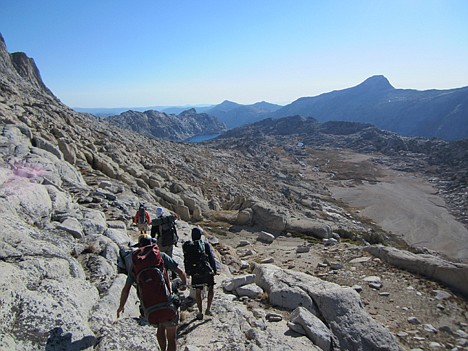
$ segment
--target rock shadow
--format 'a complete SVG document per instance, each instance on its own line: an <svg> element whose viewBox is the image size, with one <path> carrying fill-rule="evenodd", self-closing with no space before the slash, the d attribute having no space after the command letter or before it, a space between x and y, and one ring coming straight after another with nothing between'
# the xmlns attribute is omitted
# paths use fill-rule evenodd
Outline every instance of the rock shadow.
<svg viewBox="0 0 468 351"><path fill-rule="evenodd" d="M197 328L198 327L203 325L207 323L211 320L211 318L209 319L199 320L195 318L193 318L193 319L186 323L180 324L177 333L177 337L182 337L187 335Z"/></svg>
<svg viewBox="0 0 468 351"><path fill-rule="evenodd" d="M45 347L45 351L77 351L86 349L95 345L97 340L95 336L86 336L81 339L72 342L72 333L68 332L64 334L63 328L59 327L55 327L49 331L49 336Z"/></svg>

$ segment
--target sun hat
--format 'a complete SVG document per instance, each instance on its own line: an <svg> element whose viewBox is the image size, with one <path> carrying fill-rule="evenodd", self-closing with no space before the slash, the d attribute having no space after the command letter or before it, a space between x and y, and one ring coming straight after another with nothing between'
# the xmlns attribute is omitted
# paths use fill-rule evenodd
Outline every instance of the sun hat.
<svg viewBox="0 0 468 351"><path fill-rule="evenodd" d="M155 243L155 241L150 235L146 234L143 234L139 236L138 241L138 245L136 246L142 247L150 245Z"/></svg>
<svg viewBox="0 0 468 351"><path fill-rule="evenodd" d="M164 209L161 207L157 207L156 211L156 215L157 217L161 217L164 213Z"/></svg>

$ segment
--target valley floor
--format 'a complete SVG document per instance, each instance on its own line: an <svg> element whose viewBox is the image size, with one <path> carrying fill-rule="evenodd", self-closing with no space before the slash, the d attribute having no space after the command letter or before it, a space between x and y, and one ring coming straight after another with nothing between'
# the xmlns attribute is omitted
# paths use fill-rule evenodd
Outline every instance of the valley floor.
<svg viewBox="0 0 468 351"><path fill-rule="evenodd" d="M390 169L384 169L384 175L375 182L368 182L364 181L360 184L354 184L350 186L335 186L330 188L333 196L359 211L359 216L367 217L387 231L399 236L410 245L416 247L424 247L441 253L452 259L468 262L468 231L464 225L456 220L448 211L444 201L430 184L423 179L412 174L401 173Z"/></svg>

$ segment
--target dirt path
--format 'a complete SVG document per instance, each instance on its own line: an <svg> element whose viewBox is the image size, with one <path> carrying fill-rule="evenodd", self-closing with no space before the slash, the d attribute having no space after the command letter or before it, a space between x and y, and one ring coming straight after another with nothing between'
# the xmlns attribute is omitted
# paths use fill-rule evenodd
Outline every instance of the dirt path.
<svg viewBox="0 0 468 351"><path fill-rule="evenodd" d="M360 185L349 187L339 186L329 187L335 199L339 199L353 207L361 209L360 215L373 220L385 230L401 236L408 244L418 247L425 247L439 252L451 258L468 261L468 230L449 213L442 198L436 194L437 190L424 180L413 175L404 174L388 169L384 169L385 176L380 178L377 183L364 182Z"/></svg>

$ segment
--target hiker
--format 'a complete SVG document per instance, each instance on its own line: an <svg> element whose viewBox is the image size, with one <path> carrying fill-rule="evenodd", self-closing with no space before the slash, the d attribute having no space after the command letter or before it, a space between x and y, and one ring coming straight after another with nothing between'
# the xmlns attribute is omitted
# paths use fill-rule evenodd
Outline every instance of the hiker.
<svg viewBox="0 0 468 351"><path fill-rule="evenodd" d="M199 227L194 227L191 232L192 241L187 241L183 243L184 262L186 274L191 276L191 286L196 289L195 298L198 310L197 319L201 320L203 319L202 296L202 289L206 286L208 287L207 306L205 312L206 315L211 316L211 307L214 294L214 286L215 284L214 277L217 273L216 263L209 243L201 239L201 237L203 230Z"/></svg>
<svg viewBox="0 0 468 351"><path fill-rule="evenodd" d="M148 229L148 224L151 223L150 217L148 212L144 204L140 204L139 208L133 218L133 222L137 225L138 229L140 232L140 234L146 234Z"/></svg>
<svg viewBox="0 0 468 351"><path fill-rule="evenodd" d="M152 238L149 235L145 234L139 236L138 247L132 255L132 268L122 289L119 306L117 310L117 319L124 311L124 307L129 295L130 290L132 285L136 283L137 293L148 323L157 327L157 339L161 351L176 351L176 344L177 328L179 321L179 313L178 306L171 292L169 278L166 270L170 270L176 273L182 281L181 290L185 288L187 282L185 273L179 268L177 263L171 257L160 251ZM167 316L173 317L168 320L163 318ZM159 284L152 284L157 280Z"/></svg>
<svg viewBox="0 0 468 351"><path fill-rule="evenodd" d="M174 245L177 245L178 239L177 228L176 230L175 222L178 218L177 214L167 214L166 216L164 209L161 207L157 207L156 212L156 218L150 223L152 224L151 231L151 237L157 239L157 243L160 249L160 251L165 253L171 257L173 256L173 249Z"/></svg>

